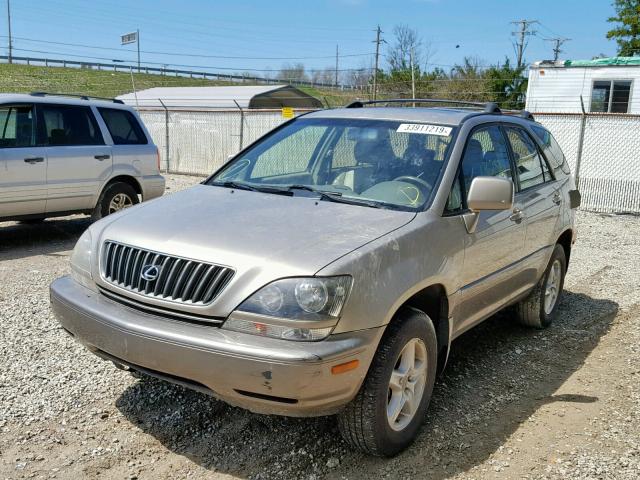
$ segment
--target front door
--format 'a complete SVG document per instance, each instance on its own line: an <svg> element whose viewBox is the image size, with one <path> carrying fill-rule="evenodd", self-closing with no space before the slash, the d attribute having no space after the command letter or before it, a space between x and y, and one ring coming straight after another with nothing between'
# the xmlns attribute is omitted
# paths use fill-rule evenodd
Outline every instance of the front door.
<svg viewBox="0 0 640 480"><path fill-rule="evenodd" d="M0 105L0 218L44 213L46 201L46 183L47 161L45 149L36 146L36 117L33 105Z"/></svg>
<svg viewBox="0 0 640 480"><path fill-rule="evenodd" d="M106 145L90 106L38 104L39 132L42 144L46 146L48 162L47 177L47 212L51 213L92 209L97 195L101 186L110 174L112 167L112 157L111 146Z"/></svg>
<svg viewBox="0 0 640 480"><path fill-rule="evenodd" d="M460 280L460 303L456 315L455 334L461 333L501 308L510 299L517 295L523 289L522 280L518 275L519 261L522 256L525 239L525 226L522 205L516 202L512 210L484 211L480 213L477 227L473 233L466 233L464 265ZM466 207L464 199L473 179L478 176L494 176L512 179L513 173L506 140L499 126L491 125L477 128L468 139L452 198L459 198L462 210Z"/></svg>

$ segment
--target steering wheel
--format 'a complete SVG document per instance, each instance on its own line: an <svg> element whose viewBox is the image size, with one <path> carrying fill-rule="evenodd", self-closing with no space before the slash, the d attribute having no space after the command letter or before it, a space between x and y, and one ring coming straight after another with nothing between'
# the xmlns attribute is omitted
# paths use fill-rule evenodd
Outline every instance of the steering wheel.
<svg viewBox="0 0 640 480"><path fill-rule="evenodd" d="M421 190L425 197L426 197L431 193L432 187L428 182L418 177L412 176L401 176L394 179L393 181L400 181L412 184L412 185L417 186Z"/></svg>

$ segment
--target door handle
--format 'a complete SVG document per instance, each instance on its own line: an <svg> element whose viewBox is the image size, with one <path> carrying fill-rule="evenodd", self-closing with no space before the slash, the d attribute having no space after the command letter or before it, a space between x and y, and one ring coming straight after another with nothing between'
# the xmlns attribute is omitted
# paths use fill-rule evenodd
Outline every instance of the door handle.
<svg viewBox="0 0 640 480"><path fill-rule="evenodd" d="M110 155L106 154L102 155L95 155L94 158L100 161L102 161L110 158Z"/></svg>
<svg viewBox="0 0 640 480"><path fill-rule="evenodd" d="M523 214L522 210L517 207L515 207L512 212L512 213L509 218L512 221L518 223L524 218L524 214Z"/></svg>
<svg viewBox="0 0 640 480"><path fill-rule="evenodd" d="M25 158L24 161L26 163L32 164L45 162L44 161L44 157L32 157L28 158Z"/></svg>
<svg viewBox="0 0 640 480"><path fill-rule="evenodd" d="M556 192L553 196L552 199L553 203L557 205L560 205L562 198L560 194Z"/></svg>

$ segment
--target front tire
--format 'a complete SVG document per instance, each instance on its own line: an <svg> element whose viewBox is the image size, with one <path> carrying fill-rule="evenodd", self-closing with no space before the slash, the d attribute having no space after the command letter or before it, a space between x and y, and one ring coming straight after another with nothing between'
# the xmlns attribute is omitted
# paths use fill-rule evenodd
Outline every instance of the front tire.
<svg viewBox="0 0 640 480"><path fill-rule="evenodd" d="M547 268L536 286L526 298L515 305L515 313L518 320L523 325L535 328L542 329L546 328L550 326L555 316L563 289L566 270L566 257L564 249L561 245L556 244Z"/></svg>
<svg viewBox="0 0 640 480"><path fill-rule="evenodd" d="M338 424L342 437L353 448L367 454L386 457L395 455L405 449L415 440L431 397L436 376L437 358L437 343L435 329L429 317L421 311L411 308L403 309L389 326L378 348L367 375L359 392L338 416Z"/></svg>
<svg viewBox="0 0 640 480"><path fill-rule="evenodd" d="M127 208L139 203L138 194L132 186L123 182L116 182L107 186L101 194L92 216L92 220L96 221L108 215Z"/></svg>

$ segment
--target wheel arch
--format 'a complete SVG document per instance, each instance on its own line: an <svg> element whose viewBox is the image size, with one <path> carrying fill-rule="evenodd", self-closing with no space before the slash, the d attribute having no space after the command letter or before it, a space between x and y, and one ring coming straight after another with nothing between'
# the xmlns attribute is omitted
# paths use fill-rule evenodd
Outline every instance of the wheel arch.
<svg viewBox="0 0 640 480"><path fill-rule="evenodd" d="M572 229L567 229L560 235L556 243L561 245L564 249L566 260L566 265L568 268L570 257L573 237L573 233Z"/></svg>
<svg viewBox="0 0 640 480"><path fill-rule="evenodd" d="M142 196L143 194L142 187L135 177L128 175L119 175L109 179L103 186L98 197L96 200L96 203L102 195L102 194L109 186L120 182L125 183L131 186L135 190L138 195Z"/></svg>
<svg viewBox="0 0 640 480"><path fill-rule="evenodd" d="M449 302L446 289L443 284L436 283L428 286L415 293L409 298L397 309L392 318L392 322L399 318L398 312L407 307L416 309L426 314L431 320L435 329L438 346L438 374L444 370L448 356L450 344L451 328L449 314Z"/></svg>

